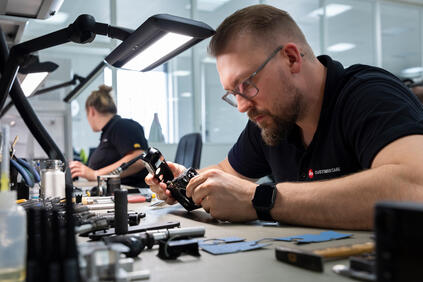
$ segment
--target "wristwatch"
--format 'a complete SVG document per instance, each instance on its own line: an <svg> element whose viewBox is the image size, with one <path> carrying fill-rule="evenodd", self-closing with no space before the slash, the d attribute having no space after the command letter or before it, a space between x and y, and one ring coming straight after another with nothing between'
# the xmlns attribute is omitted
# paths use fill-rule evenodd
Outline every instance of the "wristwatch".
<svg viewBox="0 0 423 282"><path fill-rule="evenodd" d="M256 210L257 215L260 220L269 221L275 221L270 214L270 210L272 209L274 205L277 192L276 185L274 184L262 184L257 186L255 192L254 197L252 201L253 206Z"/></svg>

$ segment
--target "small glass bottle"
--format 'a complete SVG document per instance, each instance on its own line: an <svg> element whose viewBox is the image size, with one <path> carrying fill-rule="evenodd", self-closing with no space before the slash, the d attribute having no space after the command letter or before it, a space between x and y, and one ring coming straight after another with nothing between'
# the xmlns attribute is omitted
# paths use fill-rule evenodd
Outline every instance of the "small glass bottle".
<svg viewBox="0 0 423 282"><path fill-rule="evenodd" d="M16 204L16 191L2 191L0 194L0 281L4 282L19 281L25 281L26 273L25 269L27 236L26 212L22 207Z"/></svg>

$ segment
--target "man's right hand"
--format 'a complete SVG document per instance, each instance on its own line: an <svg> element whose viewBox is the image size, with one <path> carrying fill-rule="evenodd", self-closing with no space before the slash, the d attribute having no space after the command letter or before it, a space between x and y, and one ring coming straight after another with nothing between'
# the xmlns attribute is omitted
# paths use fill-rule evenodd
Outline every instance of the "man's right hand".
<svg viewBox="0 0 423 282"><path fill-rule="evenodd" d="M176 201L172 196L165 183L161 182L158 181L153 175L149 173L146 177L145 180L146 183L154 193L156 193L158 199L166 201L167 204L174 204L177 202ZM186 169L185 167L179 164L174 163L170 162L167 162L167 163L173 174L175 178L176 177L182 174Z"/></svg>

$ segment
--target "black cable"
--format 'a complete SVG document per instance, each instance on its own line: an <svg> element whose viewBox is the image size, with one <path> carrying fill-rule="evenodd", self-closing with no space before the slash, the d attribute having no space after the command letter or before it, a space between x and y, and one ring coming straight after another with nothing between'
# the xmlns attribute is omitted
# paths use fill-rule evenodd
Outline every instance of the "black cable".
<svg viewBox="0 0 423 282"><path fill-rule="evenodd" d="M141 159L145 154L144 152L136 157L125 163L124 163L116 169L111 172L111 174L117 175L121 173L125 170L127 169L137 161Z"/></svg>

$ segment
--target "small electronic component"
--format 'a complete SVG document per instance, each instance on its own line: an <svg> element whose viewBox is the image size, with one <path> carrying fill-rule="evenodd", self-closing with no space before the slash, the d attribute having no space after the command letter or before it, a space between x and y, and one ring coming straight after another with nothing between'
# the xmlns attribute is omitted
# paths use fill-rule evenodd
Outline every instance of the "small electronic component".
<svg viewBox="0 0 423 282"><path fill-rule="evenodd" d="M336 273L340 275L348 277L357 279L363 281L377 281L376 274L376 260L375 251L370 253L366 253L359 255L350 257L349 262L349 266L341 264L333 266L332 270Z"/></svg>
<svg viewBox="0 0 423 282"><path fill-rule="evenodd" d="M151 249L155 245L170 242L179 242L177 243L173 243L169 245L169 250L175 247L174 251L179 250L175 253L180 253L184 252L186 244L179 241L173 241L176 239L188 239L196 237L203 237L205 233L205 227L189 227L187 228L175 228L169 229L149 230L137 234L112 236L103 238L103 241L107 244L120 243L128 247L128 251L122 252L128 257L136 257L146 248ZM197 254L198 252L198 242L189 242L186 252L191 253L193 245L192 244L196 243ZM168 258L177 258L173 255L166 257Z"/></svg>
<svg viewBox="0 0 423 282"><path fill-rule="evenodd" d="M193 202L192 198L188 198L186 195L186 187L188 184L191 178L192 178L198 174L195 169L191 168L188 168L182 175L167 183L168 187L168 188L171 192L173 197L178 200L178 201L183 207L189 211L196 209L200 207Z"/></svg>
<svg viewBox="0 0 423 282"><path fill-rule="evenodd" d="M141 158L145 165L148 171L158 180L167 184L168 188L175 200L179 202L186 210L190 211L201 207L193 202L192 198L188 198L186 195L186 187L189 182L191 178L198 174L195 169L191 168L187 169L182 175L174 179L174 175L173 174L160 151L154 148L150 147L146 152Z"/></svg>

